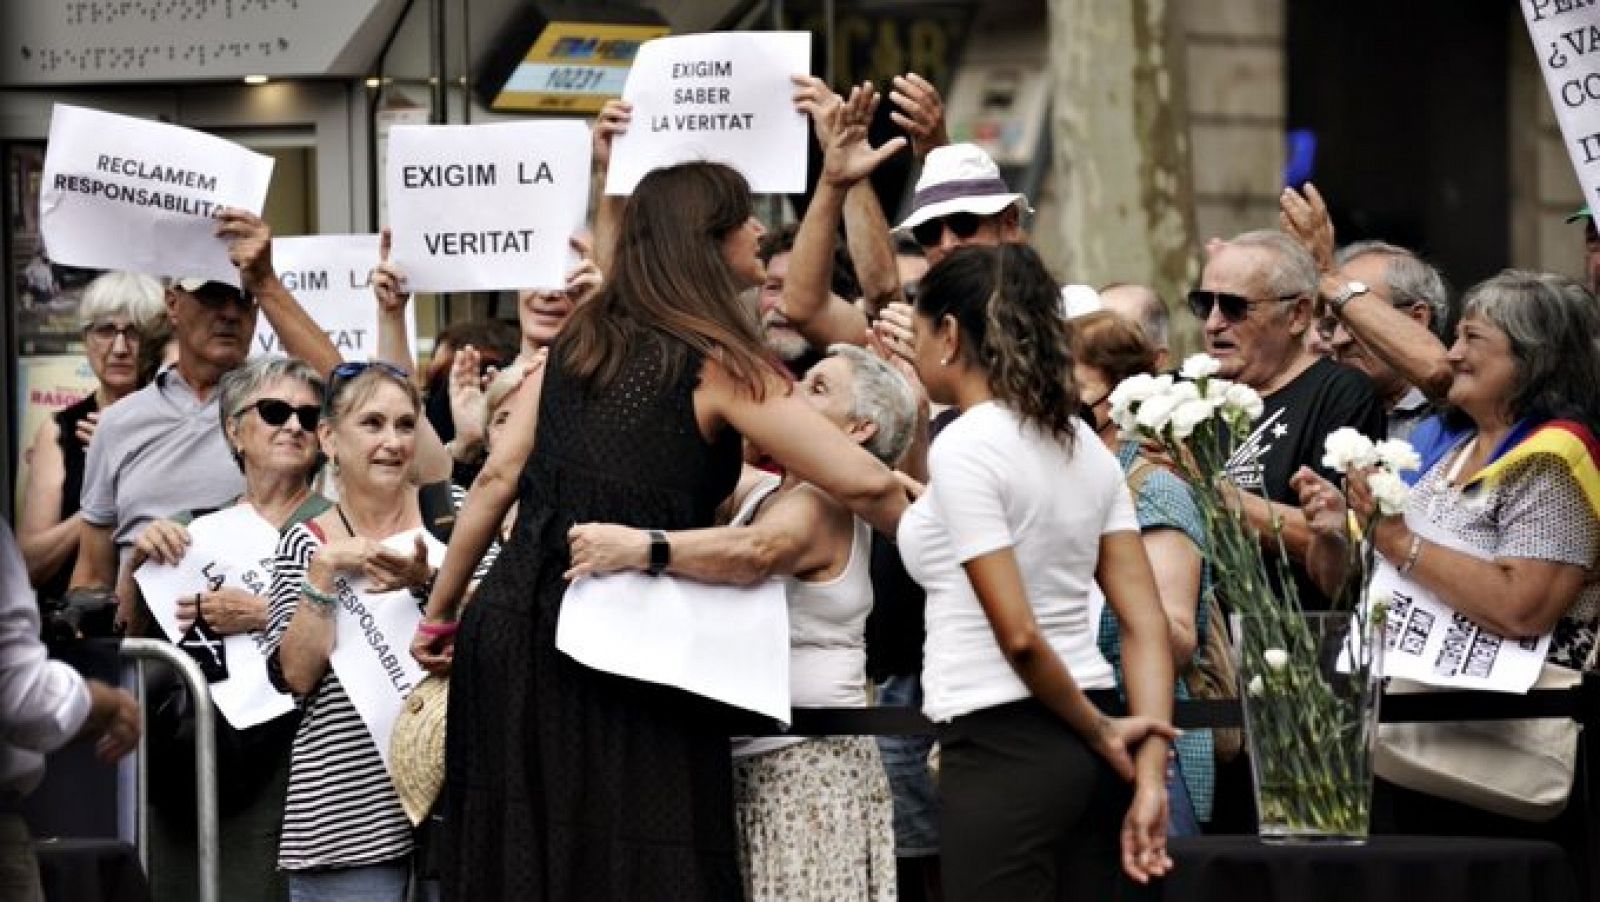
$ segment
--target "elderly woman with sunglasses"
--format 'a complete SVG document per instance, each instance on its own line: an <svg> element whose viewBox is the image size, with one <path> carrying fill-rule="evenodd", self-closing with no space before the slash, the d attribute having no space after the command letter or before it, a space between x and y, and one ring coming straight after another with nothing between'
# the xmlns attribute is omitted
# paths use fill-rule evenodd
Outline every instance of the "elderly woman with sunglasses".
<svg viewBox="0 0 1600 902"><path fill-rule="evenodd" d="M102 410L141 386L151 375L141 367L141 353L147 334L157 330L166 317L161 284L148 276L115 271L100 276L86 288L79 309L87 361L98 383L94 392L42 422L27 453L29 468L17 525L18 543L32 583L42 599L62 598L67 590L78 543L78 513L87 449Z"/></svg>
<svg viewBox="0 0 1600 902"><path fill-rule="evenodd" d="M244 478L245 490L230 507L246 508L277 534L327 509L329 503L311 489L319 463L316 434L324 383L304 362L283 358L256 358L222 376L218 386L221 427ZM244 729L235 729L219 719L218 763L221 815L221 882L223 898L277 900L287 896L283 882L272 878L288 774L289 746L299 717L293 713ZM152 873L158 898L195 898L193 749L174 724L151 730L154 787L163 804L151 808ZM268 624L264 577L257 591L234 585L196 592L178 602L177 629L184 635L199 617L215 637L246 633L259 636ZM211 538L234 547L245 540L238 529L189 512L151 522L135 540L132 564L135 568L146 560L177 565L194 540ZM160 724L163 712L177 719L184 695L168 692L152 720ZM239 549L251 559L271 560L276 544L268 540L259 548Z"/></svg>
<svg viewBox="0 0 1600 902"><path fill-rule="evenodd" d="M364 593L368 604L419 603L424 599L443 547L423 530L422 492L410 479L422 417L420 395L407 373L386 363L346 363L334 368L318 433L339 500L330 510L287 531L279 544L269 597L268 670L273 682L299 699L304 714L294 740L278 864L288 875L292 899L404 899L414 845L412 828L395 793L378 746L331 661L340 609L338 599L349 591Z"/></svg>

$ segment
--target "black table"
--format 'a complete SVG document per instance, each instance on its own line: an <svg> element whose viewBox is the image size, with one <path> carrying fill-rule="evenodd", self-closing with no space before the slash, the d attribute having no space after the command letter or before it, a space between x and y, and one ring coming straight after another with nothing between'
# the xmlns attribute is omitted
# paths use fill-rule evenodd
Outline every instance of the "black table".
<svg viewBox="0 0 1600 902"><path fill-rule="evenodd" d="M1168 847L1177 867L1161 884L1158 898L1172 902L1430 902L1437 899L1453 902L1577 902L1579 895L1572 871L1559 845L1527 840L1400 836L1376 836L1360 847L1319 844L1273 845L1251 836L1210 836L1171 840Z"/></svg>
<svg viewBox="0 0 1600 902"><path fill-rule="evenodd" d="M46 902L150 902L150 891L136 852L131 845L113 840L56 839L37 841L34 846L39 862Z"/></svg>

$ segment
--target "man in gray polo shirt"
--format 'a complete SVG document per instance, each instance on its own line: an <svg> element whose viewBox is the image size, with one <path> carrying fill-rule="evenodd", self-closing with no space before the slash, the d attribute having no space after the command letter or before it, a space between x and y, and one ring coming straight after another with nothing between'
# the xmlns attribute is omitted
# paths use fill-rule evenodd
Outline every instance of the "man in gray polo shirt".
<svg viewBox="0 0 1600 902"><path fill-rule="evenodd" d="M84 523L71 587L107 590L124 586L122 566L137 535L150 520L180 512L223 506L244 492L243 476L232 457L221 428L215 388L222 375L243 363L249 352L258 312L264 312L290 353L301 357L321 372L328 372L341 358L332 343L280 282L271 264L271 231L258 216L228 209L219 214L218 236L229 244L230 257L239 270L241 288L208 279L177 279L167 289L166 299L179 357L148 385L104 411L86 460L81 513ZM134 611L119 603L118 623L127 623ZM118 591L125 603L130 593Z"/></svg>

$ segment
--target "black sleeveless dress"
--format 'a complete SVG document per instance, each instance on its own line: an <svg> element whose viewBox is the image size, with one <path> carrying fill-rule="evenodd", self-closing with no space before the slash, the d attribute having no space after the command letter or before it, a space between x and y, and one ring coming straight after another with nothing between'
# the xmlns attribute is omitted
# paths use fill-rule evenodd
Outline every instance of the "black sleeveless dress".
<svg viewBox="0 0 1600 902"><path fill-rule="evenodd" d="M99 411L96 395L92 392L80 401L55 413L53 417L58 428L57 444L62 454L65 469L59 516L63 522L78 512L80 505L87 447L77 436L78 426L91 414ZM70 559L37 588L40 599L60 599L66 595L73 567Z"/></svg>
<svg viewBox="0 0 1600 902"><path fill-rule="evenodd" d="M711 526L716 508L735 486L740 466L740 438L731 428L709 445L698 430L692 401L702 362L695 356L677 379L662 377L665 355L657 341L635 348L620 380L595 396L563 371L559 346L552 351L544 381L536 446L521 477L519 516L512 536L465 612L455 647L448 716L446 818L442 874L446 898L458 900L737 900L743 895L736 855L728 727L721 710L684 692L595 672L556 651L555 634L569 567L566 533L575 522L613 522L640 527L682 529Z"/></svg>

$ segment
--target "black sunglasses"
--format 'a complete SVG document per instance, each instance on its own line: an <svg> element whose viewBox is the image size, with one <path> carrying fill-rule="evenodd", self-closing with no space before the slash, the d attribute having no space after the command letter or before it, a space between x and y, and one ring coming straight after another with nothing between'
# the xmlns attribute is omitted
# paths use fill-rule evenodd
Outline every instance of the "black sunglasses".
<svg viewBox="0 0 1600 902"><path fill-rule="evenodd" d="M330 409L338 392L338 387L343 383L360 375L370 369L375 369L391 377L409 384L412 375L405 370L383 361L346 361L335 366L331 371L323 401L324 410Z"/></svg>
<svg viewBox="0 0 1600 902"><path fill-rule="evenodd" d="M1187 295L1188 306L1193 315L1202 322L1208 319L1214 306L1219 308L1223 316L1228 322L1237 323L1247 318L1252 308L1269 303L1279 303L1299 300L1303 295L1291 295L1259 300L1253 300L1247 297L1227 292L1198 290L1193 290Z"/></svg>
<svg viewBox="0 0 1600 902"><path fill-rule="evenodd" d="M911 233L915 241L922 247L932 247L939 243L946 227L959 239L968 239L975 235L982 223L982 216L969 212L961 212L942 217L937 217L924 222L912 228Z"/></svg>
<svg viewBox="0 0 1600 902"><path fill-rule="evenodd" d="M208 310L219 310L231 303L246 311L254 309L256 302L253 296L247 292L234 289L219 282L214 288L212 283L208 283L190 294L193 299Z"/></svg>
<svg viewBox="0 0 1600 902"><path fill-rule="evenodd" d="M253 408L267 425L274 427L280 427L286 424L291 416L296 416L303 431L312 432L316 430L321 414L321 408L316 405L292 405L280 399L262 398L247 406L239 412L241 416Z"/></svg>

